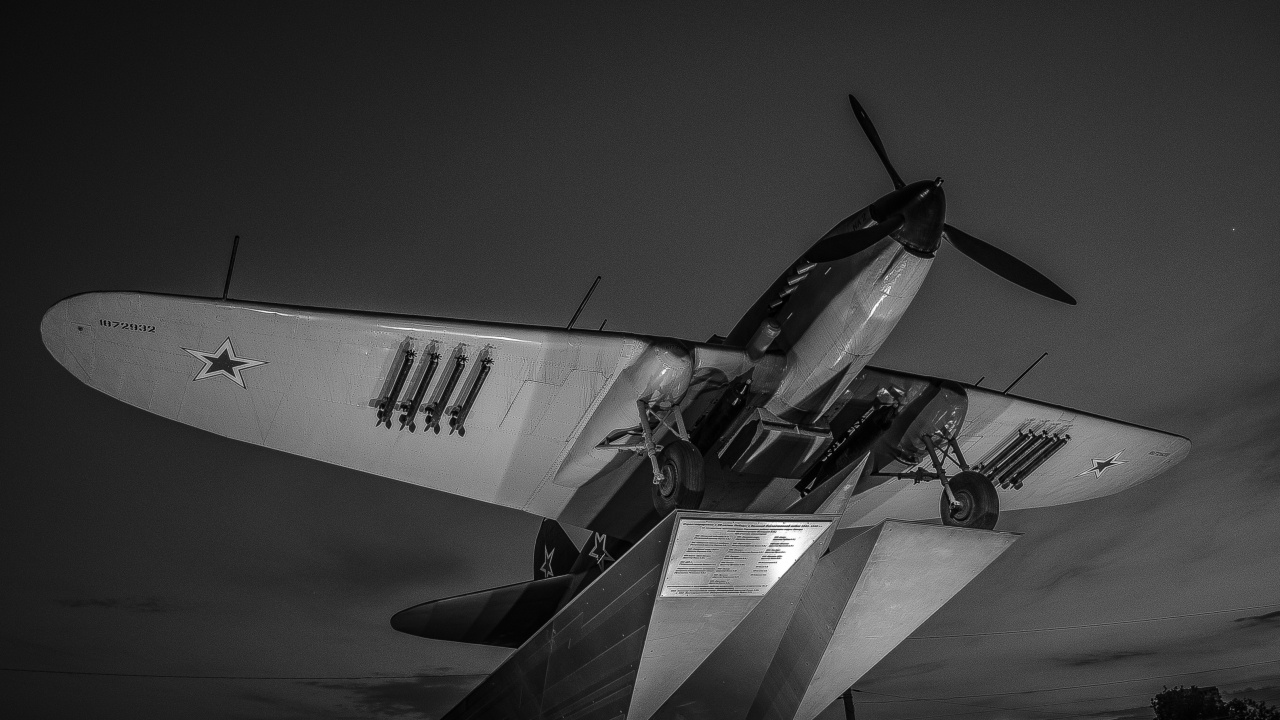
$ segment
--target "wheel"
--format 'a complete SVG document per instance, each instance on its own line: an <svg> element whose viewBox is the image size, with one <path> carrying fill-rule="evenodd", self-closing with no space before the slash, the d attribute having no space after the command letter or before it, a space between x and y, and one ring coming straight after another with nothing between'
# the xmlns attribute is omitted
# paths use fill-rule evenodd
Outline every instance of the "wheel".
<svg viewBox="0 0 1280 720"><path fill-rule="evenodd" d="M655 509L663 516L678 508L687 509L696 509L700 504L704 493L703 478L703 456L689 441L675 440L665 446L659 455L659 465L662 475L661 482L652 485L651 494Z"/></svg>
<svg viewBox="0 0 1280 720"><path fill-rule="evenodd" d="M949 479L949 486L959 505L953 508L944 490L941 500L941 515L944 525L988 530L993 529L997 522L999 511L999 502L996 490L989 478L977 471L964 471Z"/></svg>

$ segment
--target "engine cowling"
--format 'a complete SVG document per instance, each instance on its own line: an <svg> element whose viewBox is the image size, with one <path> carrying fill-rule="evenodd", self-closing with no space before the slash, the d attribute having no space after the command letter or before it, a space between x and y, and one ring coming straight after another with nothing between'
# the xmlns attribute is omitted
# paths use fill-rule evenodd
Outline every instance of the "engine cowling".
<svg viewBox="0 0 1280 720"><path fill-rule="evenodd" d="M634 379L635 384L642 385L636 398L656 407L666 407L680 402L688 390L693 372L693 359L687 350L671 342L656 342L646 348L629 373Z"/></svg>
<svg viewBox="0 0 1280 720"><path fill-rule="evenodd" d="M801 258L787 274L783 274L738 324L726 343L755 350L752 346L767 323L773 322L778 330L769 334L768 352L786 354L787 372L765 409L784 420L807 426L826 413L885 341L918 291L933 260L910 251L891 236L864 251L832 262L812 263ZM869 207L836 225L827 235L873 225L874 221Z"/></svg>
<svg viewBox="0 0 1280 720"><path fill-rule="evenodd" d="M877 448L882 460L890 458L910 466L929 458L925 438L934 441L935 447L958 434L967 413L967 395L963 387L957 383L941 380L932 380L924 390L900 412L894 422L881 438Z"/></svg>

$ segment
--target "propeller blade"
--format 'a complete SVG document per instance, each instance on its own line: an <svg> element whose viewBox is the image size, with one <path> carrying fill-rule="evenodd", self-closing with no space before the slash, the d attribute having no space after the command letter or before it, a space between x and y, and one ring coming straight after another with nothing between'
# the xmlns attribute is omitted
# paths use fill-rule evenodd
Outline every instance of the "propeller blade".
<svg viewBox="0 0 1280 720"><path fill-rule="evenodd" d="M804 255L805 259L814 262L830 262L846 258L870 247L900 228L904 222L903 215L896 215L883 222L866 228L844 232L824 238L817 243Z"/></svg>
<svg viewBox="0 0 1280 720"><path fill-rule="evenodd" d="M906 185L891 164L880 138L869 116L851 93L848 98L853 110L864 132L870 141L891 178L895 189L900 189Z"/></svg>
<svg viewBox="0 0 1280 720"><path fill-rule="evenodd" d="M958 250L984 267L1005 279L1043 296L1071 305L1077 305L1076 300L1057 285L1032 267L1003 251L946 223L944 227L944 237Z"/></svg>

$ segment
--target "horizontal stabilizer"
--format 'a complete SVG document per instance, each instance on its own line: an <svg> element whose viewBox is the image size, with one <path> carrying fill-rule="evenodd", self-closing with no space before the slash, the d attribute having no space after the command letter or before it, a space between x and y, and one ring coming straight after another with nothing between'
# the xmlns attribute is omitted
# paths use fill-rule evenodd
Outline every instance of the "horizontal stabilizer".
<svg viewBox="0 0 1280 720"><path fill-rule="evenodd" d="M609 537L595 532L579 550L560 524L553 520L543 520L534 547L534 580L422 603L395 614L390 622L395 630L425 638L517 648L547 622L561 607L584 589L629 548L630 544Z"/></svg>
<svg viewBox="0 0 1280 720"><path fill-rule="evenodd" d="M517 648L553 616L581 576L561 575L427 602L396 613L391 620L392 627L400 632L432 639Z"/></svg>

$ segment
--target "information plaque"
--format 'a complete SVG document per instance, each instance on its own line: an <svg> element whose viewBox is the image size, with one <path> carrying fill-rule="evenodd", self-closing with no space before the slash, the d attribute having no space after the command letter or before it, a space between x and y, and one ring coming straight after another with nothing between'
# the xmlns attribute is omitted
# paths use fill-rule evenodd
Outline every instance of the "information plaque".
<svg viewBox="0 0 1280 720"><path fill-rule="evenodd" d="M699 519L684 518L679 521L661 592L661 597L740 597L763 596L829 526L831 520Z"/></svg>

